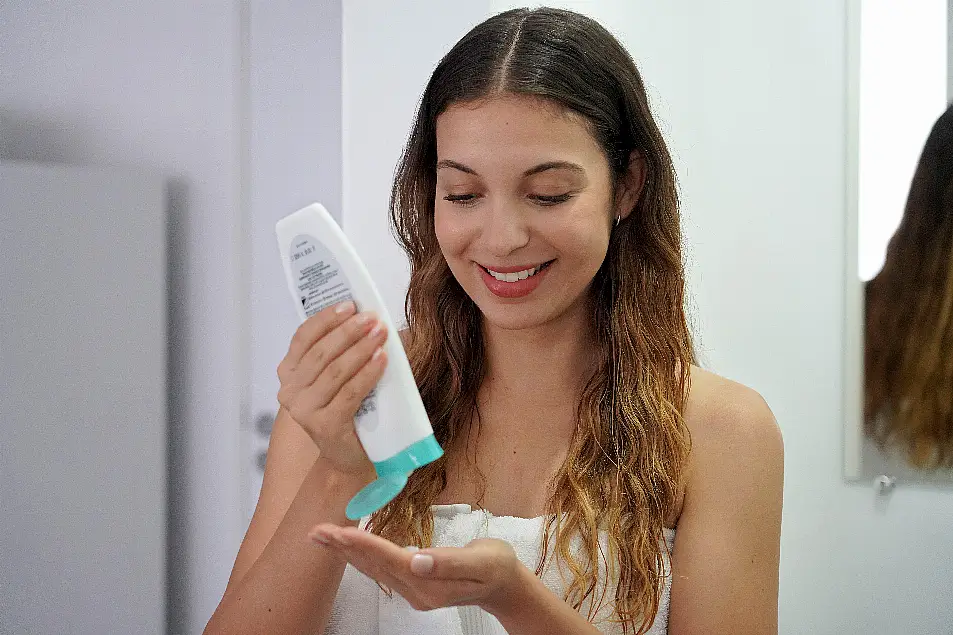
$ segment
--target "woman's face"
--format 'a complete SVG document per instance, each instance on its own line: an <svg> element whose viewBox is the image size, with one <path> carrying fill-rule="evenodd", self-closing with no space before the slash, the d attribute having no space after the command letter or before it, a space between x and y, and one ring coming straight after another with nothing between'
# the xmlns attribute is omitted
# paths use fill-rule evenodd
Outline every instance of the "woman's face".
<svg viewBox="0 0 953 635"><path fill-rule="evenodd" d="M580 117L558 111L555 107L530 97L508 95L450 106L436 121L437 171L435 206L435 231L441 250L454 276L491 324L511 330L542 325L584 306L589 286L606 256L611 228L617 213L627 214L636 200L627 193L620 197L618 210L613 208L611 174L607 159Z"/></svg>

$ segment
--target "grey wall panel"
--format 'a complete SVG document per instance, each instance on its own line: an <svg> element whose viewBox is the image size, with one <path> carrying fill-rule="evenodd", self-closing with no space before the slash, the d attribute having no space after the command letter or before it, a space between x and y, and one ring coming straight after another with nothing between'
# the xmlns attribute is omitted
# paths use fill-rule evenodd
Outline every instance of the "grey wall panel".
<svg viewBox="0 0 953 635"><path fill-rule="evenodd" d="M166 360L167 355L166 232L165 193L161 178L137 172L6 162L0 168L0 470L0 633L160 633L165 630L167 433Z"/></svg>

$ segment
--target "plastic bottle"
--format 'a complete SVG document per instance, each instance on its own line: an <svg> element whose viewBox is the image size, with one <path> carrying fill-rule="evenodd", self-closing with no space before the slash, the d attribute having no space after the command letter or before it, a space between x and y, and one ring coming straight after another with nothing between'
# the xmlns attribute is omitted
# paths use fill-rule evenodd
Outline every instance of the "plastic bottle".
<svg viewBox="0 0 953 635"><path fill-rule="evenodd" d="M388 330L388 337L384 346L388 363L381 380L361 404L355 418L356 434L375 468L378 478L355 495L346 508L346 517L355 520L373 513L391 501L405 486L412 471L439 458L443 452L435 437L398 333L366 268L342 230L323 206L316 202L280 220L275 227L288 286L302 321L326 307L349 300L354 301L359 311L373 310Z"/></svg>

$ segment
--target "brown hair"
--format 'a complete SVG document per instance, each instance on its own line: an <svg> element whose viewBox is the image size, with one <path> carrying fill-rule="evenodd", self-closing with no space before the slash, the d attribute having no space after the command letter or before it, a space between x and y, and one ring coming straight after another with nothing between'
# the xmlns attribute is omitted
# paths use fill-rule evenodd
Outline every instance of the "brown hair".
<svg viewBox="0 0 953 635"><path fill-rule="evenodd" d="M865 424L868 434L883 448L896 448L915 468L934 469L953 467L953 110L951 106L935 123L927 140L915 173L901 223L890 241L882 270L866 285L865 382Z"/></svg>
<svg viewBox="0 0 953 635"><path fill-rule="evenodd" d="M427 85L394 182L390 210L395 233L410 260L411 274L405 309L409 330L408 354L438 441L446 447L467 434L486 367L480 310L451 275L434 233L436 118L450 105L505 93L531 96L583 117L606 155L616 188L624 177L634 152L644 157L647 173L644 190L631 215L612 231L606 259L592 282L592 324L601 355L598 369L588 381L578 407L578 423L567 458L555 478L538 574L542 573L551 544L572 575L565 597L578 611L588 598L590 619L605 603L598 595L600 561L608 565L607 575L617 580L613 609L628 633L635 623L642 634L650 627L659 606L663 569L664 523L674 510L683 481L690 438L682 416L694 354L684 310L684 280L678 200L672 161L649 108L643 84L634 62L617 40L594 20L566 10L513 10L491 17L466 34L440 62ZM430 545L434 521L430 509L447 482L447 462L442 459L415 472L401 495L370 519L369 529L399 544ZM610 554L601 553L598 530L607 531ZM581 538L582 556L570 549L572 536Z"/></svg>

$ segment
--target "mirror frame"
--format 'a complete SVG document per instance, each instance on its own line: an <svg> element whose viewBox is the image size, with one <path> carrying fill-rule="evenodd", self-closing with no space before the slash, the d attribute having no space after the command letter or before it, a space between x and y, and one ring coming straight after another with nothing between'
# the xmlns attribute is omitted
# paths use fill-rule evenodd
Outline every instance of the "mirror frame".
<svg viewBox="0 0 953 635"><path fill-rule="evenodd" d="M842 400L843 424L843 460L844 478L851 483L863 479L863 449L864 437L863 414L863 330L864 319L863 285L860 280L858 260L859 240L859 158L860 44L860 0L847 0L846 111L846 209L844 229L844 302Z"/></svg>

